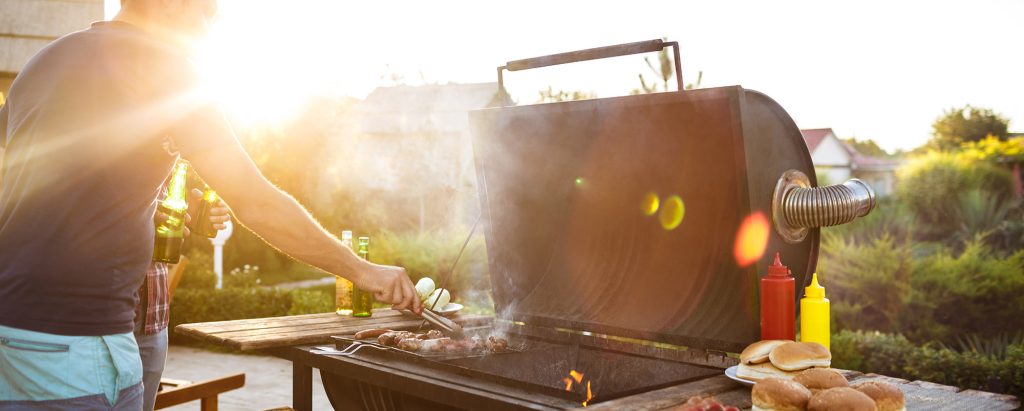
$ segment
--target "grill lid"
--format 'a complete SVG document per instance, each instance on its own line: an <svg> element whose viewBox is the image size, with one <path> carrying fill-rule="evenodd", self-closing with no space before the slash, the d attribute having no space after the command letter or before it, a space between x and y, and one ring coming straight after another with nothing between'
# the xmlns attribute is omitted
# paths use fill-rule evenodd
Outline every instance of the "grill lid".
<svg viewBox="0 0 1024 411"><path fill-rule="evenodd" d="M737 260L737 237L744 220L769 221L772 196L778 177L791 168L806 173L815 184L811 159L796 125L779 105L762 94L736 86L720 88L528 106L485 109L472 112L470 118L494 301L500 317L529 324L660 341L693 347L737 352L759 337L757 273L766 271L770 256L779 251L800 285L815 265L819 231L813 228L804 240L789 244L767 225L755 224L754 236L767 235L766 253L752 262Z"/></svg>

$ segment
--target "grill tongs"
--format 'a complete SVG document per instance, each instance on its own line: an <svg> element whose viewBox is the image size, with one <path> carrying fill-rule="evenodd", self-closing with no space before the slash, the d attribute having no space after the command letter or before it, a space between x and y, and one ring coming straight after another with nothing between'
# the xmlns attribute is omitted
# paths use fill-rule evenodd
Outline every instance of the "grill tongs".
<svg viewBox="0 0 1024 411"><path fill-rule="evenodd" d="M462 327L453 321L434 312L424 307L424 308L419 316L434 326L445 335L454 339L461 339L465 337ZM415 315L416 315L413 311L407 311Z"/></svg>

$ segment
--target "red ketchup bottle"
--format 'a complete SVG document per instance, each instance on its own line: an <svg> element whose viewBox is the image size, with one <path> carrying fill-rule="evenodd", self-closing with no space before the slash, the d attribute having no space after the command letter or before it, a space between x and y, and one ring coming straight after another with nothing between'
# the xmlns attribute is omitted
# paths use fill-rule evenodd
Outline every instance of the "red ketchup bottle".
<svg viewBox="0 0 1024 411"><path fill-rule="evenodd" d="M789 269L781 263L779 253L776 253L774 263L768 267L768 274L761 279L760 288L761 339L766 340L774 340L778 339L795 340L795 281Z"/></svg>

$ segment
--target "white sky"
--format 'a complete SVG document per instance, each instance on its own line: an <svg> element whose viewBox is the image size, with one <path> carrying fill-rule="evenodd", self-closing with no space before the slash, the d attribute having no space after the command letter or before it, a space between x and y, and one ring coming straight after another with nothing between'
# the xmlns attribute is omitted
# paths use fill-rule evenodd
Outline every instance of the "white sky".
<svg viewBox="0 0 1024 411"><path fill-rule="evenodd" d="M802 128L832 127L840 137L873 138L886 149L918 147L929 138L931 122L946 109L966 104L989 107L1011 119L1010 131L1024 130L1024 1L998 0L952 1L643 1L619 2L522 0L514 2L453 1L221 0L221 23L208 54L216 76L239 101L274 100L281 111L308 93L341 93L361 98L382 83L381 76L390 72L403 75L407 84L496 81L495 68L508 60L663 37L680 42L684 80L691 83L702 69L704 87L735 85L764 92L779 102ZM557 89L592 91L603 97L626 94L638 86L637 73L652 77L641 56L636 56L508 74L505 83L520 104L536 101L537 91L550 85Z"/></svg>

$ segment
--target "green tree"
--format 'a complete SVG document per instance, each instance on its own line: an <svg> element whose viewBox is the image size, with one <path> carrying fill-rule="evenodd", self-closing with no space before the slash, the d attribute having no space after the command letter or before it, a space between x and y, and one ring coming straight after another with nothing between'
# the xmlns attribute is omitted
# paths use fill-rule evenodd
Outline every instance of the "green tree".
<svg viewBox="0 0 1024 411"><path fill-rule="evenodd" d="M1006 140L1008 133L1008 120L1004 117L987 108L979 108L968 106L948 110L932 124L933 136L929 143L929 147L944 150L958 148L962 143L979 141L990 135L994 136L1001 140Z"/></svg>
<svg viewBox="0 0 1024 411"><path fill-rule="evenodd" d="M880 147L875 141L870 139L860 140L854 138L851 138L843 140L852 146L859 153L869 156L883 158L887 158L892 157L892 155Z"/></svg>

